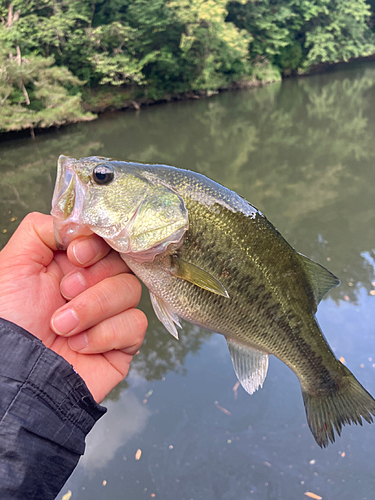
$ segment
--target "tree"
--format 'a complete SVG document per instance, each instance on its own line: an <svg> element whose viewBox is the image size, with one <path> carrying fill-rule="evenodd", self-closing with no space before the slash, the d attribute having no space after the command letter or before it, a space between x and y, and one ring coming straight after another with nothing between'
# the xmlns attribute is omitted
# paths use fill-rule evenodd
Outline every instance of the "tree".
<svg viewBox="0 0 375 500"><path fill-rule="evenodd" d="M92 114L83 112L81 108L81 95L75 90L83 83L66 68L54 66L54 58L35 55L22 56L20 47L22 38L18 29L19 25L22 25L21 10L14 12L13 5L9 3L7 19L3 18L0 27L0 131L6 131L28 129L32 130L37 127L46 127L95 118Z"/></svg>
<svg viewBox="0 0 375 500"><path fill-rule="evenodd" d="M306 69L315 64L344 61L361 56L366 56L375 52L375 45L371 39L367 22L370 16L370 7L365 0L337 0L331 1L325 0L320 2L320 8L317 13L306 11L304 13L304 20L306 21L305 34L305 47L308 52L303 65Z"/></svg>
<svg viewBox="0 0 375 500"><path fill-rule="evenodd" d="M254 39L250 48L250 57L253 62L261 58L266 58L272 63L278 65L285 74L296 72L301 68L308 69L314 65L322 63L333 63L347 60L354 57L370 55L375 52L374 40L370 33L369 25L370 7L365 0L308 0L304 1L294 0L253 0L245 3L231 2L228 7L229 14L227 19L235 23L239 28L246 29Z"/></svg>
<svg viewBox="0 0 375 500"><path fill-rule="evenodd" d="M159 99L183 93L211 93L231 86L279 80L281 72L284 76L309 71L314 65L329 64L375 53L374 14L375 0L311 0L119 0L0 0L0 76L1 130L15 130L92 118L82 111L80 95L83 87L86 100L99 109L105 109L112 104L118 107L139 98Z"/></svg>
<svg viewBox="0 0 375 500"><path fill-rule="evenodd" d="M195 68L191 84L192 90L204 89L211 90L228 87L229 84L251 73L248 58L248 47L252 37L244 30L239 30L232 22L225 22L228 13L226 9L227 0L171 0L168 5L172 12L173 18L184 27L179 44L183 61L189 66Z"/></svg>
<svg viewBox="0 0 375 500"><path fill-rule="evenodd" d="M294 0L256 0L245 2L229 2L228 7L228 15L227 20L233 22L240 28L249 32L253 39L249 49L250 58L253 64L259 61L267 60L272 64L279 66L282 71L288 73L295 72L301 64L303 53L301 39L299 35L303 22Z"/></svg>

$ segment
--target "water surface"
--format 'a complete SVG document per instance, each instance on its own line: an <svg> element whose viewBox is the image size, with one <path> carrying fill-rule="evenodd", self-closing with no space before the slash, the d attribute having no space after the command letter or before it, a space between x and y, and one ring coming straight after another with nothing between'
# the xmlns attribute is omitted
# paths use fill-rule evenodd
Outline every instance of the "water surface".
<svg viewBox="0 0 375 500"><path fill-rule="evenodd" d="M361 64L328 74L284 82L257 89L222 94L209 99L159 105L133 112L105 115L95 122L75 125L39 137L34 141L24 139L0 144L0 248L25 214L34 210L49 213L58 154L77 156L100 155L142 162L164 163L198 171L239 192L260 209L298 251L328 267L343 283L321 302L317 316L330 345L371 393L375 395L375 64ZM149 328L144 345L134 361L129 377L112 392L105 403L109 411L88 436L86 454L58 498L71 491L73 500L133 500L153 498L165 500L283 500L308 498L307 491L326 499L369 500L375 497L375 425L346 426L336 443L323 451L316 445L307 427L299 385L294 373L272 356L264 388L250 397L237 384L224 338L185 323L179 342L170 336L155 318L145 290L141 304L149 318ZM137 449L143 452L136 461Z"/></svg>

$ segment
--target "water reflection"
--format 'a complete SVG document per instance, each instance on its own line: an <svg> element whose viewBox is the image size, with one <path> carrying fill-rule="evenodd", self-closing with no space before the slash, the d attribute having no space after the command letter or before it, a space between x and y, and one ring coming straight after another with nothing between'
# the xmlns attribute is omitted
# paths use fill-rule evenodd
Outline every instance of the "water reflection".
<svg viewBox="0 0 375 500"><path fill-rule="evenodd" d="M40 137L35 143L27 140L0 145L1 163L0 202L1 218L0 245L4 244L16 225L15 216L19 220L30 210L49 211L57 155L62 153L78 156L98 154L147 162L161 162L199 171L239 192L264 212L296 249L328 266L342 281L342 286L332 292L336 300L348 298L355 300L361 285L370 293L373 289L374 269L363 256L366 251L369 255L374 250L375 232L375 211L373 207L375 137L375 65L363 65L354 70L290 81L244 92L225 94L204 101L180 103L145 109L139 114L109 115L94 123L73 126L53 134Z"/></svg>
<svg viewBox="0 0 375 500"><path fill-rule="evenodd" d="M150 319L149 327L152 331L153 335L146 338L139 353L134 360L134 367L148 380L161 380L163 376L172 371L184 374L184 365L185 357L190 353L197 353L200 349L202 345L212 334L195 326L185 322L183 324L183 331L178 341L167 333L165 329L151 312L151 308L147 312L147 308L143 308ZM158 354L162 349L165 355L161 359Z"/></svg>
<svg viewBox="0 0 375 500"><path fill-rule="evenodd" d="M215 334L204 343L198 355L188 355L183 363L187 374L168 373L162 380L151 382L143 381L133 372L130 378L130 389L122 396L120 405L110 405L110 413L117 413L113 420L133 430L135 424L129 421L128 404L135 404L143 423L148 420L141 433L136 431L117 446L114 458L99 468L95 466L95 455L100 463L102 449L98 446L92 457L91 468L80 466L63 491L70 489L82 500L98 498L137 500L141 498L162 498L166 500L250 500L279 500L301 498L309 491L326 498L369 500L375 487L372 456L373 440L370 426L348 426L337 444L322 451L313 441L307 429L298 381L292 372L276 359L272 358L264 389L250 397L240 387L236 398L233 389L236 381L224 338ZM372 364L375 359L373 325L374 314L367 295L362 291L360 308L346 301L340 308L333 300L327 300L320 319L333 344L338 346L337 355L345 357L351 367L363 366L359 374L360 379L371 391L375 389ZM91 442L105 443L105 430L112 426L104 424L93 429ZM361 344L356 340L352 328L361 332ZM137 449L142 450L142 458L137 462L135 456ZM133 396L124 398L130 392Z"/></svg>
<svg viewBox="0 0 375 500"><path fill-rule="evenodd" d="M151 414L148 408L131 392L123 392L120 399L115 404L110 401L106 401L106 405L108 412L106 419L101 419L97 424L95 433L90 433L86 441L86 448L85 453L79 464L91 472L97 469L105 467L114 458L120 447L125 446L127 442L135 436L143 431Z"/></svg>
<svg viewBox="0 0 375 500"><path fill-rule="evenodd" d="M132 368L141 374L147 381L156 380L162 380L167 373L174 372L182 375L186 374L186 368L184 367L185 359L188 354L193 354L199 352L203 343L213 334L186 322L183 322L183 329L178 341L168 333L155 316L153 312L151 304L148 300L148 295L145 291L140 307L147 315L149 322L148 330L152 331L152 335L147 335L138 354L134 358L132 364ZM110 400L117 400L123 389L128 386L127 378L115 388L108 397Z"/></svg>
<svg viewBox="0 0 375 500"><path fill-rule="evenodd" d="M341 286L333 290L319 308L319 321L337 356L343 357L356 376L371 393L375 393L374 307L372 293L375 287L375 208L373 204L375 180L375 66L373 62L335 73L288 81L259 89L224 94L200 101L176 103L142 109L140 113L108 115L95 122L75 125L37 138L0 144L0 246L4 245L19 221L30 210L49 212L58 155L65 154L79 157L98 154L137 161L165 163L199 171L239 192L266 214L296 249L326 266L342 280ZM71 489L78 500L99 498L137 500L144 498L211 500L231 500L304 498L305 491L311 491L325 498L371 500L375 486L373 471L373 426L346 427L337 444L320 451L307 430L299 384L293 373L277 359L272 358L264 389L250 397L239 387L237 400L233 390L236 380L224 338L184 323L179 342L170 336L153 315L148 298L144 292L141 304L151 323L146 340L132 365L130 376L112 392L106 403L110 412L91 432L86 456L59 497ZM136 449L142 449L142 459L135 460Z"/></svg>

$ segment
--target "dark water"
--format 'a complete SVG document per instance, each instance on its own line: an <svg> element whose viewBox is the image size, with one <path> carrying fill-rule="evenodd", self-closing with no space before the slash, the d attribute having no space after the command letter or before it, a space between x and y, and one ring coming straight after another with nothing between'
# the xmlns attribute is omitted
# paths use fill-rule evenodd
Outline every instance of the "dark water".
<svg viewBox="0 0 375 500"><path fill-rule="evenodd" d="M319 306L318 319L332 347L370 392L375 391L375 64L355 66L333 73L275 84L263 88L219 95L209 99L155 106L140 111L106 116L95 122L70 127L30 140L14 141L0 145L0 245L4 245L19 221L30 210L49 212L58 154L84 156L96 154L137 161L169 164L201 172L242 194L265 214L297 250L328 267L343 282ZM135 360L128 379L117 387L107 400L108 414L98 423L87 440L87 452L58 498L70 492L73 500L133 500L153 498L167 500L290 500L308 498L307 491L325 499L356 500L374 499L375 487L375 425L346 426L334 445L323 451L316 445L307 427L298 380L287 367L272 356L264 388L250 397L240 388L234 392L236 381L224 338L185 323L179 342L172 338L155 318L145 290L141 305L148 315L150 326L145 343ZM143 451L140 460L135 459L137 450Z"/></svg>

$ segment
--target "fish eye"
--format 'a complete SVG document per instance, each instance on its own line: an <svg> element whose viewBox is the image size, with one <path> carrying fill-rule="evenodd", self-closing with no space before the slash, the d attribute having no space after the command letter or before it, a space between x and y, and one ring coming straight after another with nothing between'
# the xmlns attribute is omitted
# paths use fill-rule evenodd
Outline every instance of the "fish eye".
<svg viewBox="0 0 375 500"><path fill-rule="evenodd" d="M105 164L100 164L102 165L97 165L93 170L92 174L93 180L96 184L101 185L105 185L110 183L114 178L114 170L112 166Z"/></svg>

